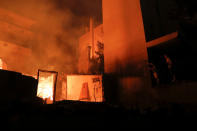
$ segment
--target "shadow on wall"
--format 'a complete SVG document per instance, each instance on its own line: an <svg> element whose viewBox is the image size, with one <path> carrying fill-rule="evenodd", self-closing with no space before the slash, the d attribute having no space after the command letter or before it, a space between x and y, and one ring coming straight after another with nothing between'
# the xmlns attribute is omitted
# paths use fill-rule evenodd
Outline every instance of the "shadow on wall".
<svg viewBox="0 0 197 131"><path fill-rule="evenodd" d="M109 103L116 105L122 106L125 108L131 109L131 108L135 107L146 108L150 107L155 103L157 102L157 95L155 91L150 88L144 86L148 86L144 83L144 79L140 77L131 77L126 76L126 77L118 75L112 74L104 74L103 78L104 82L104 97L106 102Z"/></svg>

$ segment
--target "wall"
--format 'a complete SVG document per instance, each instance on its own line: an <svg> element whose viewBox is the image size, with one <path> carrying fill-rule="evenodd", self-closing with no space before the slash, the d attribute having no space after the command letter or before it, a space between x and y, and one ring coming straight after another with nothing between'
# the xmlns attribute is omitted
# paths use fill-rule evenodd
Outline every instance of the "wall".
<svg viewBox="0 0 197 131"><path fill-rule="evenodd" d="M67 100L83 101L95 102L102 102L103 100L102 80L102 76L100 75L68 75L67 78ZM87 84L85 88L84 84ZM83 100L83 98L87 98L89 99L85 99Z"/></svg>
<svg viewBox="0 0 197 131"><path fill-rule="evenodd" d="M32 71L32 62L33 56L32 51L28 48L25 47L30 46L27 43L35 38L33 31L33 26L37 23L34 21L26 18L4 9L0 8L0 56L7 65L9 71L10 70L24 73L29 75ZM31 67L29 66L31 63Z"/></svg>
<svg viewBox="0 0 197 131"><path fill-rule="evenodd" d="M80 37L79 42L78 50L79 54L78 65L78 72L84 74L90 73L89 72L88 70L90 66L88 55L88 46L92 46L91 34L92 33L88 32L87 33ZM97 51L97 45L96 47L97 41L103 42L103 27L104 26L100 25L95 28L94 29L94 35L95 51ZM95 55L96 57L96 54Z"/></svg>
<svg viewBox="0 0 197 131"><path fill-rule="evenodd" d="M104 54L105 72L106 76L104 79L104 88L110 88L110 90L116 90L116 96L114 96L114 101L111 99L114 102L129 108L137 101L141 101L141 103L145 104L149 103L147 97L149 96L147 92L149 91L150 83L149 73L147 70L147 58L148 60L144 29L141 11L140 2L139 0L123 0L125 1L119 0L103 0L103 17L104 37L104 41L105 45ZM106 92L110 95L110 91ZM105 92L106 96L109 95Z"/></svg>
<svg viewBox="0 0 197 131"><path fill-rule="evenodd" d="M23 46L19 46L15 44L3 41L0 41L0 56L6 64L9 71L10 70L20 72L21 72L25 73L27 70L31 70L28 65L31 64L31 61L28 61L30 60L28 59L33 57L32 52L30 49L22 47Z"/></svg>
<svg viewBox="0 0 197 131"><path fill-rule="evenodd" d="M34 22L36 21L31 20L16 14L4 9L0 8L0 40L6 41L9 42L16 43L22 45L29 40L33 39L34 35L33 31L32 33L33 25L37 24Z"/></svg>

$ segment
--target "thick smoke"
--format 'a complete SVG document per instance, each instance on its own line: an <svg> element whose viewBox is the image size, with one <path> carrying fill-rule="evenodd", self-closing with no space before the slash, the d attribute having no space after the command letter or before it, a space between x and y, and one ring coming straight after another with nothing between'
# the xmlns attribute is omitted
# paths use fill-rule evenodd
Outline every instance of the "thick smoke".
<svg viewBox="0 0 197 131"><path fill-rule="evenodd" d="M68 10L64 10L64 12L55 8L53 4L49 4L47 5L43 5L43 9L41 15L42 16L37 17L38 24L37 24L33 30L33 32L36 32L36 39L33 40L31 44L34 51L35 57L39 64L38 67L44 69L50 70L63 71L69 73L74 72L76 63L76 60L77 36L82 33L80 25L79 27L72 27L72 20L74 20L75 19L73 14Z"/></svg>
<svg viewBox="0 0 197 131"><path fill-rule="evenodd" d="M33 53L33 57L27 60L34 64L27 65L28 67L25 72L36 72L38 68L43 69L50 70L54 70L59 72L74 73L76 72L77 56L77 44L79 36L84 33L84 27L87 26L88 20L90 16L98 16L96 20L100 19L101 13L98 13L99 9L99 3L101 6L100 0L93 0L95 1L89 0L86 1L82 0L1 0L0 3L1 7L5 8L13 12L33 20L35 21L35 25L30 29L34 33L34 37L30 40L29 40L21 44L31 49Z"/></svg>

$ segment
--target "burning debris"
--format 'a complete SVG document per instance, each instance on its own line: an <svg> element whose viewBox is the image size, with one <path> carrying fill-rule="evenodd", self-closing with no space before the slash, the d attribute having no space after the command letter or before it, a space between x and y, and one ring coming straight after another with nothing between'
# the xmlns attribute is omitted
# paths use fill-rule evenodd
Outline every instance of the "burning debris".
<svg viewBox="0 0 197 131"><path fill-rule="evenodd" d="M37 92L37 96L43 99L44 103L48 104L52 104L54 101L58 101L69 100L76 101L95 102L102 102L103 100L103 94L102 79L102 75L62 75L66 78L57 79L57 72L51 71L39 70L38 73L38 81ZM58 85L57 83L62 83Z"/></svg>
<svg viewBox="0 0 197 131"><path fill-rule="evenodd" d="M102 63L99 56L103 55L103 49L101 52L97 46L98 41L95 41L95 47L93 44L92 51L95 57L91 59L90 64L92 68L89 69L91 73L84 73L87 75L81 75L77 65L79 54L77 53L79 46L78 40L81 35L85 33L84 28L88 25L81 24L88 21L90 16L94 16L93 12L97 12L97 7L93 10L87 8L87 12L76 12L75 8L66 7L73 2L70 2L63 4L61 2L44 0L40 2L35 2L34 0L30 0L27 2L24 0L8 0L6 1L0 1L0 23L2 23L0 27L1 31L0 32L0 58L0 69L7 69L6 63L10 71L21 72L21 73L38 81L38 85L34 86L37 91L36 96L42 99L47 104L53 103L55 101L67 100L93 102L102 102L103 98L102 75L91 75L94 74L102 74L97 72L100 68L96 66L98 63ZM90 1L88 5L84 4L85 9L95 2ZM63 71L64 77L59 74L59 79L57 76L57 72L62 73ZM38 76L36 76L38 69L44 69L38 71ZM64 75L66 74L79 74L77 75ZM95 25L92 22L92 30ZM97 37L96 33L94 37ZM85 3L81 1L82 4ZM77 8L78 4L76 4ZM103 65L102 71L104 67Z"/></svg>
<svg viewBox="0 0 197 131"><path fill-rule="evenodd" d="M7 70L7 66L5 62L4 62L2 58L0 58L0 69L2 69Z"/></svg>
<svg viewBox="0 0 197 131"><path fill-rule="evenodd" d="M48 103L53 103L53 101L55 97L55 90L57 79L57 72L48 71L40 70L38 72L38 83L37 96L41 98L46 102L44 103L50 104Z"/></svg>
<svg viewBox="0 0 197 131"><path fill-rule="evenodd" d="M65 79L61 81L61 85L57 86L56 87L56 82L57 76L54 72L54 74L48 71L41 72L39 71L38 83L37 96L43 99L46 104L50 104L54 102L55 101L69 100L76 101L95 102L102 102L103 100L103 93L102 80L102 76L100 75L67 75ZM59 96L60 98L59 100L56 96ZM60 90L59 92L55 91L59 89Z"/></svg>

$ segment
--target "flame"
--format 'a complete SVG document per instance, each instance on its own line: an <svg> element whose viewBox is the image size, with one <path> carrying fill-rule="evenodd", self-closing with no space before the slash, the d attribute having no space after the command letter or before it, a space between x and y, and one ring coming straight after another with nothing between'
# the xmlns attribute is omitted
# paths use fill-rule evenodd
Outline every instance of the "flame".
<svg viewBox="0 0 197 131"><path fill-rule="evenodd" d="M0 69L2 69L7 70L7 66L5 62L0 58Z"/></svg>
<svg viewBox="0 0 197 131"><path fill-rule="evenodd" d="M44 99L44 100L49 99L52 101L53 99L53 78L54 80L53 76L52 74L52 76L44 77L39 77L39 81L38 86L37 96Z"/></svg>
<svg viewBox="0 0 197 131"><path fill-rule="evenodd" d="M0 61L0 69L3 69L3 62L1 58Z"/></svg>

